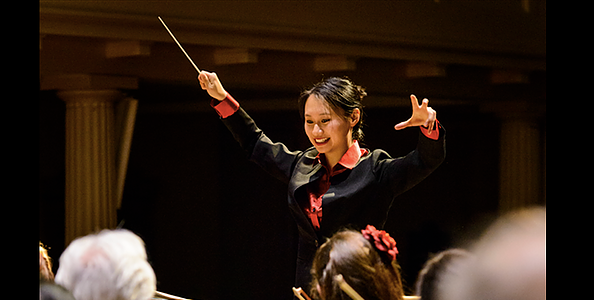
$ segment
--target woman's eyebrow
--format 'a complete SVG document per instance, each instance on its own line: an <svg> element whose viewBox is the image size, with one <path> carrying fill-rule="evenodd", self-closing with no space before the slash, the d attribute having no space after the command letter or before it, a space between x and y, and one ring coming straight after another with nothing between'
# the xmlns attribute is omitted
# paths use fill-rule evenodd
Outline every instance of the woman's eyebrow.
<svg viewBox="0 0 594 300"><path fill-rule="evenodd" d="M318 114L321 116L324 115L331 115L331 113L329 112L326 112ZM303 116L310 117L312 116L310 114L306 114Z"/></svg>

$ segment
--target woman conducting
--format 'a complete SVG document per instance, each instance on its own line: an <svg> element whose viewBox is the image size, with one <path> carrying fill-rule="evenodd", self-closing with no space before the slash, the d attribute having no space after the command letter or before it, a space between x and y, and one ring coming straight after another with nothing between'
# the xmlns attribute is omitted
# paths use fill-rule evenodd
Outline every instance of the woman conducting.
<svg viewBox="0 0 594 300"><path fill-rule="evenodd" d="M411 188L425 178L442 163L445 157L445 131L436 119L436 113L425 98L420 106L415 96L411 94L412 112L411 118L396 125L395 130L416 126L421 128L417 148L404 157L394 158L381 149L371 150L359 147L358 140L363 139L362 124L362 100L366 95L364 89L345 78L330 78L323 80L301 94L299 101L300 111L303 117L305 132L313 146L303 151L290 151L284 144L272 142L260 129L234 98L224 89L216 74L204 71L197 76L201 86L213 99L211 104L250 159L277 178L288 184L288 205L297 225L299 234L295 286L308 290L311 278L310 270L317 248L336 232L346 226L356 230L364 229L367 223L383 229L390 208L396 196Z"/></svg>

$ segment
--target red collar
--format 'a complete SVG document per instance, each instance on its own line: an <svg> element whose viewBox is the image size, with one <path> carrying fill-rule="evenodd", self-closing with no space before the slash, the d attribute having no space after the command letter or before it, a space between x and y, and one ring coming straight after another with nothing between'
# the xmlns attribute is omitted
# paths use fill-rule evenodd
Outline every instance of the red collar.
<svg viewBox="0 0 594 300"><path fill-rule="evenodd" d="M339 164L348 169L354 168L361 157L368 153L367 149L362 149L360 148L357 140L354 140L353 144L344 154L339 161L337 165ZM323 163L322 158L325 162L325 157L320 153L316 156L318 163Z"/></svg>

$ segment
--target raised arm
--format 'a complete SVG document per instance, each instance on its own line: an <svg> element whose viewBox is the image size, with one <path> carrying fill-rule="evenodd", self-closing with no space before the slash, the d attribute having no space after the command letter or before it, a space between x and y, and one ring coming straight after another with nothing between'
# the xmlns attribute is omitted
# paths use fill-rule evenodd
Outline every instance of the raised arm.
<svg viewBox="0 0 594 300"><path fill-rule="evenodd" d="M411 95L412 115L409 119L394 126L397 131L409 127L414 127L419 126L422 132L419 136L417 148L403 157L378 160L377 168L376 170L382 179L388 181L392 187L395 195L399 194L409 189L421 181L434 171L445 159L445 130L436 117L436 111L428 106L429 100L425 98L420 106L415 95Z"/></svg>
<svg viewBox="0 0 594 300"><path fill-rule="evenodd" d="M230 131L235 139L246 153L248 158L259 165L276 178L284 182L288 182L295 160L303 153L300 151L290 151L284 144L272 142L257 126L251 117L241 108L239 104L230 94L226 92L216 74L211 72L201 71L198 77L202 89L207 91L212 98L211 105L221 117L222 121Z"/></svg>

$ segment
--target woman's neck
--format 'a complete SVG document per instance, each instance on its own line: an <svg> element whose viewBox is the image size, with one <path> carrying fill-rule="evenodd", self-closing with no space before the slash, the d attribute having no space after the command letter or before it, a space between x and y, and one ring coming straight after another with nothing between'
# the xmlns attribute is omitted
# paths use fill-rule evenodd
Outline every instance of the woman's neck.
<svg viewBox="0 0 594 300"><path fill-rule="evenodd" d="M326 160L327 166L329 170L333 169L335 165L339 162L344 155L353 144L353 140L349 137L345 146L341 148L334 151L328 153L324 153Z"/></svg>

